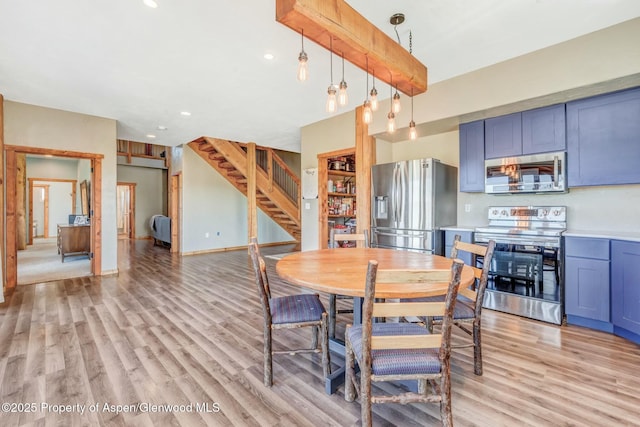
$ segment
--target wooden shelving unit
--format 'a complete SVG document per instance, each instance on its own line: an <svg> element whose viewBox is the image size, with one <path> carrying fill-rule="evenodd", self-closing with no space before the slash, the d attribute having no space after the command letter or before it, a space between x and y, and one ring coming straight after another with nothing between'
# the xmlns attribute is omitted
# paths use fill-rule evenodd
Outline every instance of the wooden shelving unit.
<svg viewBox="0 0 640 427"><path fill-rule="evenodd" d="M347 149L324 153L318 155L318 177L319 219L320 225L319 229L320 243L320 248L326 248L328 244L330 226L328 222L332 221L336 224L343 225L350 219L357 219L356 175L355 171L336 170L329 167L337 159L344 159L345 164L349 163L357 169L355 154L355 148ZM335 188L329 189L330 180Z"/></svg>

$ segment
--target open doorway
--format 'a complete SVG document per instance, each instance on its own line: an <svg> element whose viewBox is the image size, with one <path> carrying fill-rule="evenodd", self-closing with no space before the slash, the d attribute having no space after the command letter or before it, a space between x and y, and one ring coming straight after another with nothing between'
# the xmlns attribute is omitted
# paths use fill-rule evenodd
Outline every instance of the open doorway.
<svg viewBox="0 0 640 427"><path fill-rule="evenodd" d="M9 292L18 284L19 266L25 258L21 254L28 250L41 249L39 245L32 244L19 251L19 239L23 233L27 238L23 240L35 243L33 223L35 203L28 202L26 185L29 165L23 158L34 158L41 162L59 160L66 160L75 165L75 173L72 178L60 179L57 171L44 168L38 174L37 178L48 180L49 189L48 204L49 216L42 221L48 223L48 238L42 238L48 256L55 260L55 267L62 269L74 269L80 265L70 260L76 253L66 253L71 257L62 256L64 252L58 253L60 246L58 229L74 225L83 226L82 238L87 250L78 251L78 257L84 265L81 271L66 272L65 278L96 274L101 274L101 193L102 155L31 147L5 146L6 162L6 288ZM90 207L86 216L74 211L74 206L79 207L82 203L76 199L80 197L79 188L69 189L70 183L66 183L61 197L66 200L63 208L59 209L54 205L53 183L76 180L76 186L84 180L87 184L87 200ZM44 276L29 282L34 283L59 279L53 264L44 268ZM40 266L45 263L41 258L33 263ZM36 180L30 180L37 185L42 183ZM29 190L30 198L34 194ZM81 221L77 221L75 217L80 217ZM35 233L39 234L37 227Z"/></svg>
<svg viewBox="0 0 640 427"><path fill-rule="evenodd" d="M118 182L117 187L116 216L118 239L130 239L135 238L135 193L136 183L130 183Z"/></svg>
<svg viewBox="0 0 640 427"><path fill-rule="evenodd" d="M90 160L27 155L25 159L25 171L28 183L26 207L28 241L26 246L18 248L17 261L17 284L19 285L91 275L90 246L90 224L76 225L76 218L88 213L82 198L82 188L88 186L86 178L80 181L81 177L89 178ZM85 192L84 200L88 199ZM56 176L55 178L41 176Z"/></svg>

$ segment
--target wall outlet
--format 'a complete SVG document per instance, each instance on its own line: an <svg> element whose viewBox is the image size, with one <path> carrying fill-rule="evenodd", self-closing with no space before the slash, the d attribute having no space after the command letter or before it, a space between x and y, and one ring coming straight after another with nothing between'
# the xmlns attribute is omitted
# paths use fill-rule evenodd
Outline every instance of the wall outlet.
<svg viewBox="0 0 640 427"><path fill-rule="evenodd" d="M309 202L305 202L305 210L310 210L310 204Z"/></svg>
<svg viewBox="0 0 640 427"><path fill-rule="evenodd" d="M206 232L205 234L205 238L209 238L210 236L209 232Z"/></svg>
<svg viewBox="0 0 640 427"><path fill-rule="evenodd" d="M471 206L472 208L471 204L465 204L464 207L465 212L471 212Z"/></svg>

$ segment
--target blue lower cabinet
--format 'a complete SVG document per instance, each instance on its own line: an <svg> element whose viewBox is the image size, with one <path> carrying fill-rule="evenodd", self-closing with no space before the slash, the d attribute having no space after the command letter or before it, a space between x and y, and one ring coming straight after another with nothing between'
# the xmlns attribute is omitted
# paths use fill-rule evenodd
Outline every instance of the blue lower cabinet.
<svg viewBox="0 0 640 427"><path fill-rule="evenodd" d="M640 243L634 242L613 240L611 244L611 300L612 320L615 333L640 344Z"/></svg>
<svg viewBox="0 0 640 427"><path fill-rule="evenodd" d="M567 315L575 315L599 321L610 322L610 310L609 261L572 257L567 257L565 265L565 278L567 285L565 298L566 306L565 310Z"/></svg>
<svg viewBox="0 0 640 427"><path fill-rule="evenodd" d="M610 243L608 239L566 237L565 242L565 311L568 323L608 332L613 332L610 316Z"/></svg>

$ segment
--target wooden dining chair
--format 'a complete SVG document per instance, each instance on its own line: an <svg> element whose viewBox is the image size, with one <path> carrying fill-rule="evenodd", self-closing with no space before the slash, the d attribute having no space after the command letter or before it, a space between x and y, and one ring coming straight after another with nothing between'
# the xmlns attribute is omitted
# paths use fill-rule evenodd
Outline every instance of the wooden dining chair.
<svg viewBox="0 0 640 427"><path fill-rule="evenodd" d="M331 228L330 233L329 248L336 248L340 247L340 243L349 242L355 242L357 246L369 248L370 247L368 230L364 230L359 233L337 233L335 228Z"/></svg>
<svg viewBox="0 0 640 427"><path fill-rule="evenodd" d="M452 318L464 262L455 259L450 270L388 270L378 269L377 261L370 261L367 272L362 324L348 327L345 335L346 369L345 400L354 401L357 388L360 392L361 412L361 425L372 426L371 406L375 403L439 403L442 425L452 427L450 364ZM382 302L376 299L376 285L380 283L392 283L396 286L431 282L449 282L444 302ZM418 380L418 392L404 392L394 395L373 395L371 383L381 381L399 381ZM399 322L374 322L375 318L406 316L441 316L443 320L440 334L433 334L427 329L415 323ZM360 382L356 380L355 361L360 369Z"/></svg>
<svg viewBox="0 0 640 427"><path fill-rule="evenodd" d="M481 330L483 301L496 242L491 239L486 246L462 242L459 235L455 235L451 258L458 258L460 251L470 253L475 280L471 286L460 288L458 298L453 317L455 325L472 337L472 342L467 344L460 344L452 345L452 349L474 347L474 374L483 375L482 359ZM442 318L437 316L431 319L425 319L429 328L442 323ZM443 297L432 297L417 300L424 301L440 301ZM477 267L476 257L482 257L482 268Z"/></svg>
<svg viewBox="0 0 640 427"><path fill-rule="evenodd" d="M328 341L328 315L317 294L301 294L278 297L272 297L265 263L260 253L257 238L252 238L249 249L254 271L256 283L263 311L264 321L264 382L265 386L271 387L273 382L272 364L273 354L292 354L308 352L316 353L321 352L322 358L323 375L325 379L330 373L330 359ZM312 343L310 348L278 350L273 349L272 335L274 330L283 329L301 328L302 327L312 327ZM320 349L318 349L318 341L320 341Z"/></svg>
<svg viewBox="0 0 640 427"><path fill-rule="evenodd" d="M368 230L364 230L359 233L336 233L333 227L330 232L329 248L341 248L340 243L353 242L357 246L368 248L370 247ZM336 322L337 314L353 313L353 309L337 309L337 299L346 300L352 300L352 297L342 295L330 294L328 303L329 309L329 339L335 339Z"/></svg>

